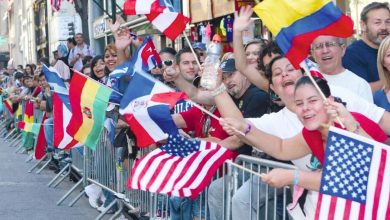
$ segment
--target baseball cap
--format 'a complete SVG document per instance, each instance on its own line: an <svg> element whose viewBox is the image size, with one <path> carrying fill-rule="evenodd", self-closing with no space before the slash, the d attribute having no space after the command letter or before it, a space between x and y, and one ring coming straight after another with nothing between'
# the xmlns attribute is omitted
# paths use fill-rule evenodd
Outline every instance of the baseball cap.
<svg viewBox="0 0 390 220"><path fill-rule="evenodd" d="M203 43L197 42L192 45L193 49L200 49L204 51L206 50L206 45Z"/></svg>
<svg viewBox="0 0 390 220"><path fill-rule="evenodd" d="M220 67L223 73L227 73L229 74L233 73L237 70L235 66L235 60L233 59L228 59L224 61L220 64Z"/></svg>

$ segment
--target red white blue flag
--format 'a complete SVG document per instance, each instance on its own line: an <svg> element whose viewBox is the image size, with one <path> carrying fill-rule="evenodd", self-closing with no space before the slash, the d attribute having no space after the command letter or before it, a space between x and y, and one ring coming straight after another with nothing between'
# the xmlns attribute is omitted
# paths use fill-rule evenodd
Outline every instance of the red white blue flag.
<svg viewBox="0 0 390 220"><path fill-rule="evenodd" d="M57 71L52 67L47 67L43 65L42 69L46 79L51 88L53 92L52 96L53 100L53 107L54 141L54 147L62 149L68 149L73 147L82 146L65 131L68 126L72 113L69 98L68 90L63 80L59 75Z"/></svg>
<svg viewBox="0 0 390 220"><path fill-rule="evenodd" d="M329 132L325 155L325 160L322 172L322 176L319 196L315 215L315 219L388 219L390 215L390 207L389 203L390 191L390 147L383 144L341 129L331 127Z"/></svg>
<svg viewBox="0 0 390 220"><path fill-rule="evenodd" d="M184 96L184 94L180 92L175 92L164 84L148 75L142 72L136 72L133 76L120 103L120 114L124 115L125 119L136 136L137 142L137 146L142 147L146 147L161 140L165 140L168 136L168 134L175 134L179 132L171 116L170 109L172 109L176 102Z"/></svg>
<svg viewBox="0 0 390 220"><path fill-rule="evenodd" d="M188 140L178 134L169 136L167 145L154 150L136 162L132 170L128 183L128 187L132 189L138 189L146 191L166 194L175 196L196 198L212 180L213 176L225 161L233 158L236 154L232 151L221 146L215 143L198 140Z"/></svg>
<svg viewBox="0 0 390 220"><path fill-rule="evenodd" d="M300 63L300 66L306 71L310 72L310 73L313 77L317 77L320 78L325 79L318 68L316 63L307 58Z"/></svg>
<svg viewBox="0 0 390 220"><path fill-rule="evenodd" d="M160 9L158 0L127 0L124 4L123 8L125 16L126 15L134 15L145 14L149 14L154 11L158 11Z"/></svg>

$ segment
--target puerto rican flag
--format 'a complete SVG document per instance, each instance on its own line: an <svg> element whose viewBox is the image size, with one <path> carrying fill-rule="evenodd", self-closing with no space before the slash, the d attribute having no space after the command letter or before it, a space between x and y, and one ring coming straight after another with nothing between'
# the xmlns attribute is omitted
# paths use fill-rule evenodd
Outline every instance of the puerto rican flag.
<svg viewBox="0 0 390 220"><path fill-rule="evenodd" d="M45 75L45 77L53 92L52 96L53 100L53 107L54 141L54 147L62 149L69 149L75 147L82 146L78 142L71 137L66 131L69 122L72 115L71 108L69 100L68 90L63 80L60 76L58 72L52 67L48 67L43 65L42 69Z"/></svg>
<svg viewBox="0 0 390 220"><path fill-rule="evenodd" d="M178 100L183 98L184 93L179 92L175 92L170 88L143 72L136 72L132 78L120 103L120 114L124 115L125 119L136 136L137 142L137 146L142 147L147 147L159 141L166 139L169 134L177 134L178 130L171 116L170 109L172 109Z"/></svg>
<svg viewBox="0 0 390 220"><path fill-rule="evenodd" d="M316 63L307 58L300 63L301 68L303 68L306 72L310 72L310 74L314 77L316 77L321 78L326 80L318 68Z"/></svg>
<svg viewBox="0 0 390 220"><path fill-rule="evenodd" d="M155 1L147 0L128 0L124 5L124 14L127 15L145 14L148 20L159 30L172 40L175 40L184 30L190 19L182 14L175 10L170 0L153 0Z"/></svg>

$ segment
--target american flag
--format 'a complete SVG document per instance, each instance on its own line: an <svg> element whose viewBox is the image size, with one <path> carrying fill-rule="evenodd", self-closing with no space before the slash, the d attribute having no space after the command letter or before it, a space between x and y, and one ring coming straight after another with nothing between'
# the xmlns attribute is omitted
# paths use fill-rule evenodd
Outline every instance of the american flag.
<svg viewBox="0 0 390 220"><path fill-rule="evenodd" d="M137 189L152 192L162 193L175 196L196 198L205 188L211 181L213 176L225 161L234 157L235 153L215 143L198 140L189 140L179 135L173 135L169 137L167 145L164 146L151 152L136 162L131 172L130 178L128 182L128 187L132 189Z"/></svg>
<svg viewBox="0 0 390 220"><path fill-rule="evenodd" d="M320 190L315 217L315 219L389 219L390 213L389 196L390 198L390 161L389 154L390 147L386 145L337 128L331 127L329 132L322 175Z"/></svg>

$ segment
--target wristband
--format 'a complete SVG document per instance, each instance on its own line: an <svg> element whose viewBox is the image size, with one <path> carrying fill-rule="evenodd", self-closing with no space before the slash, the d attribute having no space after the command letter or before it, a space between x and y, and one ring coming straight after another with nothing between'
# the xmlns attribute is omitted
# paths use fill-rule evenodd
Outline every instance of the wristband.
<svg viewBox="0 0 390 220"><path fill-rule="evenodd" d="M252 127L252 125L248 123L248 125L245 131L244 132L245 136L251 131Z"/></svg>
<svg viewBox="0 0 390 220"><path fill-rule="evenodd" d="M295 169L294 171L294 175L293 184L294 186L298 185L299 181L299 173L298 169Z"/></svg>
<svg viewBox="0 0 390 220"><path fill-rule="evenodd" d="M217 96L224 92L225 90L226 92L226 88L224 84L222 83L221 85L214 90L213 90L211 94L212 94L213 97Z"/></svg>

